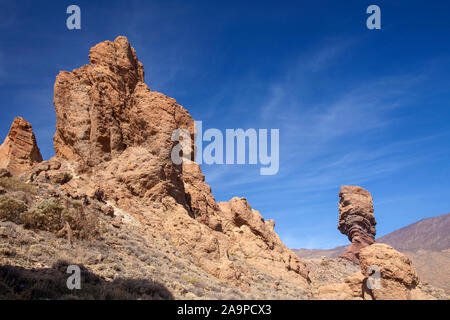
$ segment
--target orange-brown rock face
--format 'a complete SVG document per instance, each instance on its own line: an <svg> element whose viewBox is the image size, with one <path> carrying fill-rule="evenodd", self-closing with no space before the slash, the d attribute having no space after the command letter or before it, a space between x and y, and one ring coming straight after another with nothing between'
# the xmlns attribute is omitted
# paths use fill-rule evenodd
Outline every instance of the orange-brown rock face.
<svg viewBox="0 0 450 320"><path fill-rule="evenodd" d="M308 271L304 263L289 249L284 245L274 230L275 224L273 220L264 220L259 211L252 209L245 198L239 198L235 197L229 201L218 203L222 213L223 224L225 231L230 237L233 249L231 250L239 250L246 257L247 261L256 266L261 267L266 270L273 270L275 274L281 270L289 271L300 275L308 280Z"/></svg>
<svg viewBox="0 0 450 320"><path fill-rule="evenodd" d="M410 259L390 246L385 244L377 243L363 248L360 253L360 261L361 271L366 278L370 276L374 277L376 274L369 274L369 271L377 269L380 278L378 286L373 286L371 293L373 299L380 300L401 300L430 299L432 298L421 291L417 286L419 283L419 277Z"/></svg>
<svg viewBox="0 0 450 320"><path fill-rule="evenodd" d="M361 271L356 273L349 277L343 282L325 285L319 288L315 294L315 299L372 300L412 300L435 299L419 288L419 277L410 259L390 246L382 243L374 243L375 231L375 220L373 214L373 201L369 191L357 186L343 186L339 192L340 200L339 206L340 212L338 229L347 236L352 243L348 250L340 256L360 265Z"/></svg>
<svg viewBox="0 0 450 320"><path fill-rule="evenodd" d="M364 276L360 271L346 278L344 282L340 283L326 285L319 288L315 298L319 300L362 300L366 298L364 282L365 280Z"/></svg>
<svg viewBox="0 0 450 320"><path fill-rule="evenodd" d="M341 283L330 284L320 287L316 293L315 298L320 299L367 300L430 300L435 298L429 295L419 287L419 277L410 259L390 246L382 243L377 243L365 247L360 250L359 256L361 271L354 274Z"/></svg>
<svg viewBox="0 0 450 320"><path fill-rule="evenodd" d="M30 169L34 164L43 161L42 157L36 142L36 139L31 126L27 121L20 117L16 117L13 122L7 137L4 142L0 147L0 167L8 170L14 175L18 175Z"/></svg>
<svg viewBox="0 0 450 320"><path fill-rule="evenodd" d="M57 118L54 144L56 157L74 162L78 172L88 171L97 166L115 162L112 166L115 178L133 195L149 198L159 198L170 193L178 202L185 205L183 181L181 179L181 166L174 165L170 158L170 152L174 143L170 138L174 129L185 128L193 132L193 120L187 111L177 104L175 100L156 92L152 92L144 82L144 72L142 64L137 60L135 52L125 37L118 37L114 42L108 41L100 43L90 50L90 64L70 72L61 72L57 77L54 88L54 102Z"/></svg>
<svg viewBox="0 0 450 320"><path fill-rule="evenodd" d="M348 238L352 243L347 251L340 256L359 264L359 253L362 248L374 243L375 239L376 231L375 227L376 223L373 212L373 201L370 193L366 190L358 186L342 186L339 194L340 198L339 207L339 219L338 228L340 232L348 236Z"/></svg>
<svg viewBox="0 0 450 320"><path fill-rule="evenodd" d="M193 258L193 262L211 274L244 287L249 286L255 273L251 272L252 268L276 278L281 277L302 288L308 287L308 272L305 265L292 251L285 247L274 231L272 221L264 221L259 212L252 209L245 200L236 198L227 203L217 204L197 163L173 164L170 154L175 144L171 138L175 129L187 129L194 140L194 121L187 111L173 99L157 92L151 91L144 82L144 73L142 65L137 59L135 51L124 37L118 37L114 42L108 41L98 44L90 50L90 64L70 72L61 72L57 77L54 89L54 101L57 119L54 141L56 158L67 167L74 167L74 178L63 186L69 196L77 197L90 196L101 193L107 203L119 211L127 222L147 230L156 236L168 238L180 250Z"/></svg>

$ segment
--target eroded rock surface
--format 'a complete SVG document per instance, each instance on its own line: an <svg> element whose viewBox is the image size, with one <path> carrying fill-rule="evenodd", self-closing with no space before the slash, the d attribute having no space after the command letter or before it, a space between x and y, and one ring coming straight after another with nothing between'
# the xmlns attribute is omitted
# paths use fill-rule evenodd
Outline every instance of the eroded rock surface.
<svg viewBox="0 0 450 320"><path fill-rule="evenodd" d="M340 283L331 284L320 287L316 295L316 299L321 300L363 300L365 297L366 291L364 287L364 283L365 279L361 272L357 272L347 278L344 282Z"/></svg>
<svg viewBox="0 0 450 320"><path fill-rule="evenodd" d="M171 159L171 152L175 143L171 138L175 129L187 129L194 141L194 121L187 111L173 99L152 90L144 83L144 71L126 37L119 37L114 41L105 41L92 48L90 54L90 64L70 72L61 72L57 77L54 88L54 101L57 119L54 141L56 160L62 163L62 168L73 168L73 179L64 182L63 187L68 195L75 198L91 197L100 192L105 203L132 216L137 225L143 225L153 233L169 238L184 253L192 256L196 264L211 274L247 289L251 284L254 276L253 267L272 276L289 279L292 283L304 288L308 288L308 272L304 263L290 250L286 248L273 230L274 222L266 220L244 200L236 198L227 203L217 204L198 165L194 163L174 164ZM49 171L43 175L54 174Z"/></svg>
<svg viewBox="0 0 450 320"><path fill-rule="evenodd" d="M429 289L419 283L420 281L416 271L410 259L393 248L385 244L377 243L362 248L359 255L361 271L355 273L347 278L342 282L324 285L319 288L315 294L315 299L338 300L432 300L437 298L425 292Z"/></svg>
<svg viewBox="0 0 450 320"><path fill-rule="evenodd" d="M385 244L375 244L375 219L373 213L373 201L369 192L358 186L343 186L340 191L339 216L338 228L352 243L346 251L339 257L352 261L356 267L359 263L361 271L357 272L340 282L320 286L314 293L315 299L352 300L356 299L373 300L402 300L435 299L422 290L417 273L410 259L393 248ZM313 286L316 279L313 277Z"/></svg>
<svg viewBox="0 0 450 320"><path fill-rule="evenodd" d="M373 287L372 292L373 298L377 300L395 300L418 299L424 299L431 298L418 288L419 282L419 277L410 259L390 246L385 244L377 243L363 248L360 252L360 259L361 271L367 279L370 275L371 266L375 266L380 272L381 279L379 288Z"/></svg>
<svg viewBox="0 0 450 320"><path fill-rule="evenodd" d="M372 197L368 191L358 186L342 186L339 193L340 200L339 205L339 219L338 228L340 232L348 236L348 238L351 244L347 251L340 256L359 264L359 253L361 249L375 242L376 229L375 228L376 223L374 214Z"/></svg>
<svg viewBox="0 0 450 320"><path fill-rule="evenodd" d="M7 137L4 142L0 147L0 167L7 170L14 175L18 175L32 168L33 165L42 161L42 156L38 147L32 127L26 120L20 117L16 117L13 122Z"/></svg>

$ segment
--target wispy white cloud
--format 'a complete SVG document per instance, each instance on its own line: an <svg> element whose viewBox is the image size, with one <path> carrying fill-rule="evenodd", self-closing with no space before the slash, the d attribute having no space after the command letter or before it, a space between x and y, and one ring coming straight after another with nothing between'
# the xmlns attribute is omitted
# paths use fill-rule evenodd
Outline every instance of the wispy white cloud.
<svg viewBox="0 0 450 320"><path fill-rule="evenodd" d="M316 72L322 71L328 67L333 64L346 52L352 49L353 46L357 43L357 39L343 38L336 38L332 39L327 39L318 44L316 48L313 49L313 53L306 59L306 63L302 64L305 70Z"/></svg>
<svg viewBox="0 0 450 320"><path fill-rule="evenodd" d="M333 41L330 46L323 45L317 52L301 58L294 68L288 70L275 81L266 83L267 88L266 103L259 108L259 118L253 118L248 121L249 127L263 127L280 128L280 137L281 163L279 175L272 177L260 177L257 170L251 170L247 167L240 168L223 166L210 170L206 167L207 181L219 190L235 190L244 184L248 185L246 190L275 192L288 189L298 193L325 190L344 182L360 184L398 172L427 158L419 155L408 153L408 147L416 147L421 141L391 139L388 143L379 141L376 137L405 120L393 114L396 110L406 107L416 97L406 94L427 79L427 75L420 73L390 75L363 81L355 81L349 88L326 99L326 92L318 102L306 101L302 94L310 81L311 71L321 72L319 65L326 66L337 62L346 51L357 44L356 39L345 41ZM243 106L252 105L251 96L241 96L237 103Z"/></svg>
<svg viewBox="0 0 450 320"><path fill-rule="evenodd" d="M358 44L354 40L346 42L333 42L329 51L325 46L309 56L300 57L298 62L275 79L257 81L256 77L249 74L243 78L243 82L233 84L237 87L250 83L257 88L266 87L264 99L254 96L248 91L244 91L230 108L227 115L231 119L241 118L237 115L249 106L255 107L255 101L265 101L253 117L245 117L238 124L247 128L280 128L280 172L274 177L261 177L258 171L248 167L230 166L204 167L207 182L212 185L213 193L219 194L222 200L236 196L247 196L255 209L261 210L264 218L275 218L280 236L289 247L324 248L347 243L345 236L341 236L336 229L337 193L342 184L372 185L417 166L439 156L440 149L431 150L427 148L448 133L433 133L420 137L406 134L398 137L391 135L397 127L408 123L410 113L404 112L420 98L420 87L433 76L428 70L415 70L408 73L387 75L368 79L347 79L348 85L339 86L339 91L324 87L323 93L308 95L318 78L316 74L327 73L327 67L338 63L348 49ZM314 226L308 225L307 229L291 221L303 220L314 221ZM311 236L313 227L317 227L318 237ZM331 217L318 224L317 217Z"/></svg>

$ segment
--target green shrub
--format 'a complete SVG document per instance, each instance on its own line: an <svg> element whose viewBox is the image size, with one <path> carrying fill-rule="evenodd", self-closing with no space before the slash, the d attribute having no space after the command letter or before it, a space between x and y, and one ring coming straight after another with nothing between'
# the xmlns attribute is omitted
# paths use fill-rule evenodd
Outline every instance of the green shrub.
<svg viewBox="0 0 450 320"><path fill-rule="evenodd" d="M63 226L63 222L62 218L65 211L65 208L58 203L55 199L51 199L47 200L44 200L35 208L21 214L20 219L26 228L43 230L53 232L60 230Z"/></svg>
<svg viewBox="0 0 450 320"><path fill-rule="evenodd" d="M55 199L50 199L48 200L44 200L35 208L21 214L20 218L25 227L36 230L42 230L52 232L56 232L62 230L67 221L75 237L82 239L86 239L95 237L101 234L101 227L99 219L95 213L86 214L82 202L78 201L73 201L65 207L60 204L60 202Z"/></svg>
<svg viewBox="0 0 450 320"><path fill-rule="evenodd" d="M0 196L0 220L5 221L11 221L15 223L20 223L20 215L28 209L25 203L21 201L15 199L8 196Z"/></svg>
<svg viewBox="0 0 450 320"><path fill-rule="evenodd" d="M0 186L1 186L8 190L13 191L22 191L26 193L28 193L35 194L35 190L34 186L33 186L13 177L4 177L0 178Z"/></svg>

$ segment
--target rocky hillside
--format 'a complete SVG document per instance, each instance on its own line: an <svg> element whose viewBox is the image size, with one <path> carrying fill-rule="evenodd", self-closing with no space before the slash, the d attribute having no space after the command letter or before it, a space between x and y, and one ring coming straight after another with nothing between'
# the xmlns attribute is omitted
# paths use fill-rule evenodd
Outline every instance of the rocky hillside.
<svg viewBox="0 0 450 320"><path fill-rule="evenodd" d="M176 165L171 158L173 147L179 142L172 139L174 130L185 129L194 141L195 132L194 121L188 112L173 99L150 89L144 81L144 68L126 37L119 37L113 41L100 42L90 50L90 64L69 72L63 71L58 74L54 86L54 105L57 119L54 140L55 158L42 161L31 126L21 118L16 119L0 150L0 298L17 299L237 299L341 299L441 299L440 293L423 289L414 267L409 259L391 247L374 245L375 226L370 193L359 187L346 186L339 223L352 242L351 259L329 263L304 261L284 245L274 230L275 221L267 220L243 198L236 197L227 202L217 203L198 165L191 160ZM387 291L367 291L364 286L370 276L362 266L374 262L385 271L396 265L396 273L383 272L383 280ZM71 291L66 287L67 265L79 265L82 271L82 290ZM379 253L387 256L383 262L376 259ZM190 145L190 154L194 155L194 145ZM332 277L323 270L333 270ZM326 284L338 282L338 287Z"/></svg>

